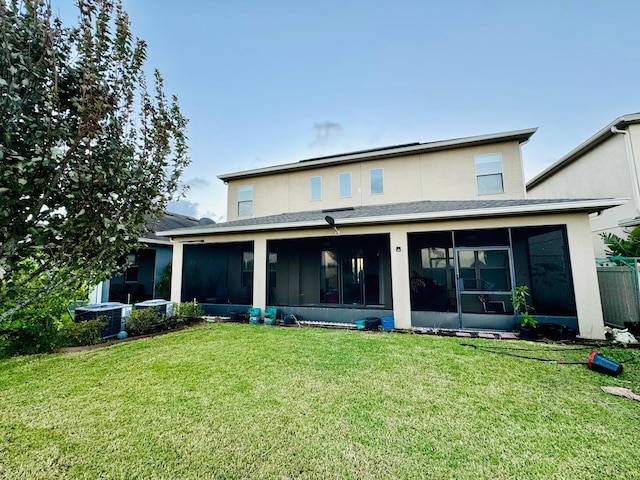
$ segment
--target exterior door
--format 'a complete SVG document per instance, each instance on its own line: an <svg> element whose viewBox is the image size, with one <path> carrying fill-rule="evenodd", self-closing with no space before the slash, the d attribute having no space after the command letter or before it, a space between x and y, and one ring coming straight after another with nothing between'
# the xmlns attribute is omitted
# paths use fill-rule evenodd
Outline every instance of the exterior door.
<svg viewBox="0 0 640 480"><path fill-rule="evenodd" d="M455 252L458 307L461 328L511 329L515 321L514 313L511 300L514 274L511 248L505 247L475 247L473 248L457 248Z"/></svg>

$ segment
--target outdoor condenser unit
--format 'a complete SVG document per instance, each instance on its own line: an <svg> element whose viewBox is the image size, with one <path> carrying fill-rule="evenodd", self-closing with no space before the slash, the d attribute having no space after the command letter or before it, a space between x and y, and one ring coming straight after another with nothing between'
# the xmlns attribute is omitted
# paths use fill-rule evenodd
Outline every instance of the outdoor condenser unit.
<svg viewBox="0 0 640 480"><path fill-rule="evenodd" d="M75 316L74 321L78 323L90 320L98 319L107 322L101 331L101 338L106 338L116 336L124 327L125 318L131 316L131 305L124 304L117 302L108 302L104 303L92 304L82 307L75 308Z"/></svg>
<svg viewBox="0 0 640 480"><path fill-rule="evenodd" d="M155 308L161 315L168 317L172 317L173 302L161 299L151 299L153 300L148 300L135 304L135 309L151 308Z"/></svg>

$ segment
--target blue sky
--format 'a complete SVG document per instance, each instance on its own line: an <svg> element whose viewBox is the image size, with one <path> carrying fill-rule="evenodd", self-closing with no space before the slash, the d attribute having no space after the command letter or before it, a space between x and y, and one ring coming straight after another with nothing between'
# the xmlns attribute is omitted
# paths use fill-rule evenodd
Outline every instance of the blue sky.
<svg viewBox="0 0 640 480"><path fill-rule="evenodd" d="M186 198L171 208L176 212L222 220L226 214L226 186L216 177L220 174L336 153L413 142L425 142L534 127L540 129L522 149L526 178L533 176L619 116L640 111L640 43L637 36L640 1L604 2L600 0L439 0L341 0L123 0L135 35L148 42L147 70L160 69L168 93L177 93L183 113L189 118L190 155L193 161L183 179L192 186ZM52 0L54 11L59 11L66 23L74 18L71 0Z"/></svg>

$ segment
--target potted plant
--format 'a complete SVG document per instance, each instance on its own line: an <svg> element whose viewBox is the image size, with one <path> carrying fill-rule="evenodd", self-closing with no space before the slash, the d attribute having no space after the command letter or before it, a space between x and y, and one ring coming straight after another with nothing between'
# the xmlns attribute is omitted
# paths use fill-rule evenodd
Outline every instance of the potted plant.
<svg viewBox="0 0 640 480"><path fill-rule="evenodd" d="M527 339L532 339L538 337L538 326L537 322L530 312L534 309L528 304L527 299L529 295L528 286L525 285L521 286L517 286L514 291L512 297L512 302L515 312L519 315L520 323L518 330L520 334L520 338Z"/></svg>

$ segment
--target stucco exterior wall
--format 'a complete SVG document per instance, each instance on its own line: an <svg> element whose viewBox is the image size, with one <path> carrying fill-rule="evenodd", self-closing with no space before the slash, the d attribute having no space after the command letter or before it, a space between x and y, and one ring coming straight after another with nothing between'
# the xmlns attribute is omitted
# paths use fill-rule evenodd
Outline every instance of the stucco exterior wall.
<svg viewBox="0 0 640 480"><path fill-rule="evenodd" d="M524 199L523 173L519 142L514 141L501 143L418 154L409 154L405 156L328 166L228 181L228 204L227 221L243 218L238 215L238 187L253 185L253 216L257 217L292 212L429 200L516 199ZM474 156L501 152L504 193L489 195L477 195ZM370 187L370 169L383 169L384 194L372 194ZM339 174L351 173L352 193L350 197L339 198ZM313 201L310 197L310 178L318 176L322 178L322 199Z"/></svg>
<svg viewBox="0 0 640 480"><path fill-rule="evenodd" d="M519 144L514 142L487 145L420 155L421 200L429 200L520 199L524 197L523 175ZM481 195L477 193L474 156L501 152L502 159L504 190L503 194ZM404 172L409 177L412 171L408 170Z"/></svg>
<svg viewBox="0 0 640 480"><path fill-rule="evenodd" d="M409 328L411 324L408 248L407 247L407 233L414 232L554 225L566 225L578 317L579 329L583 337L598 339L604 338L603 321L595 264L593 260L594 254L589 235L590 228L588 216L582 213L490 218L472 218L464 220L440 221L384 225L352 226L340 226L341 235L389 234L390 238L393 310L397 328ZM242 233L189 237L188 242L210 242L219 243L245 241L249 235L254 240L256 267L254 274L254 306L265 309L267 281L266 264L267 253L266 249L268 240L319 237L326 237L332 235L331 231L327 227L314 229ZM177 239L174 248L172 291L172 301L179 301L182 275L182 243Z"/></svg>
<svg viewBox="0 0 640 480"><path fill-rule="evenodd" d="M591 236L596 257L605 257L605 248L599 233L608 232L624 235L624 229L618 225L620 221L638 216L640 211L634 196L634 180L627 154L624 135L619 134L611 137L539 184L529 189L527 193L527 198L629 198L628 202L623 205L605 210L601 214L591 216ZM635 151L640 154L640 126L631 124L630 129L636 146Z"/></svg>

